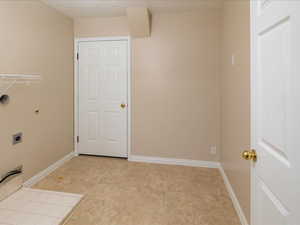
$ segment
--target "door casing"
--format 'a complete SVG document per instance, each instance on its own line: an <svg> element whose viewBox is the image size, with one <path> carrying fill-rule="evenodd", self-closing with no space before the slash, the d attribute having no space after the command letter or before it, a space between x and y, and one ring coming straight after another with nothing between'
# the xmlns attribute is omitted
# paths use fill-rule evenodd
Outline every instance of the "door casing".
<svg viewBox="0 0 300 225"><path fill-rule="evenodd" d="M255 149L255 116L256 112L255 107L255 93L254 91L256 86L256 82L254 73L255 69L255 65L253 65L256 61L256 54L254 46L255 46L255 39L256 41L255 32L255 14L254 7L257 7L256 6L253 1L250 0L250 36L251 44L250 51L251 57L250 55L251 61L250 71L251 81L251 108L250 106L251 112L251 149ZM253 165L254 161L251 161L251 176L250 174L251 180L251 194L250 203L251 205L250 210L251 210L250 214L251 220L250 225L252 225L254 218L253 210L255 203L254 205L254 200L253 196L255 188L254 176Z"/></svg>
<svg viewBox="0 0 300 225"><path fill-rule="evenodd" d="M128 93L127 94L128 99L127 100L128 104L127 109L127 120L128 124L127 131L127 146L128 158L130 158L131 151L132 131L132 92L131 87L132 89L131 81L132 83L131 66L131 38L128 36L122 36L118 37L107 37L85 38L79 38L75 39L74 44L74 144L75 150L74 148L75 155L79 156L78 146L78 142L77 138L79 135L79 78L79 62L77 58L77 54L79 53L79 43L83 42L104 41L128 41L128 74L127 78L128 80L127 85L128 83L127 89ZM79 139L80 142L80 136Z"/></svg>

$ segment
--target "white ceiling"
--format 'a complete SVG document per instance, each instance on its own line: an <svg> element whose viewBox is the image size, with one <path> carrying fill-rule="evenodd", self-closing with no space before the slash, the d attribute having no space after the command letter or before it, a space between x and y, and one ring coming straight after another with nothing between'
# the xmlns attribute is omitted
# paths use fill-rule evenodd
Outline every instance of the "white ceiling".
<svg viewBox="0 0 300 225"><path fill-rule="evenodd" d="M220 7L222 0L40 0L67 15L73 18L84 17L101 17L126 16L126 8L131 7L148 7L152 13L169 12L173 12L188 11L197 9L205 7Z"/></svg>

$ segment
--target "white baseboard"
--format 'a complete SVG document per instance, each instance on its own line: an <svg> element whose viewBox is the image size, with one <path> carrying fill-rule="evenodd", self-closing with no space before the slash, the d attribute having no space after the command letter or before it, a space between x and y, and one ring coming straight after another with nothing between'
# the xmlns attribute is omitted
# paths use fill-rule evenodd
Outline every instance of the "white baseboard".
<svg viewBox="0 0 300 225"><path fill-rule="evenodd" d="M242 225L249 225L244 213L239 202L233 189L225 172L221 164L220 165L219 169L220 171L222 176L226 187L232 201L235 209L239 217L240 221Z"/></svg>
<svg viewBox="0 0 300 225"><path fill-rule="evenodd" d="M197 167L215 168L219 168L220 166L219 162L205 161L192 160L182 159L168 158L152 157L144 156L131 155L128 159L129 161L136 162L153 163L157 164L176 165L186 166Z"/></svg>
<svg viewBox="0 0 300 225"><path fill-rule="evenodd" d="M60 167L65 163L70 160L74 157L75 157L75 152L72 152L67 155L50 166L37 174L25 182L23 184L24 187L31 187L47 176L55 170Z"/></svg>

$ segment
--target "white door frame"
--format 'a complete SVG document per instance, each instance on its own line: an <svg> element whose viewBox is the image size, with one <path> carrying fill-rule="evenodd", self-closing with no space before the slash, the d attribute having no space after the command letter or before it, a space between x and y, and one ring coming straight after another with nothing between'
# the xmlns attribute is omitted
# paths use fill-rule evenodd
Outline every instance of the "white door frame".
<svg viewBox="0 0 300 225"><path fill-rule="evenodd" d="M255 20L256 22L256 17L254 7L256 7L255 2L251 0L250 1L250 34L251 42L250 53L251 51L250 63L251 89L251 149L255 149L255 117L256 111L255 107L256 101L255 102L256 96L256 76L255 72L256 64L256 54L255 50L256 40L255 34L256 26ZM255 192L255 185L254 178L253 163L251 160L251 189L250 204L251 204L250 208L251 212L250 214L251 224L249 225L252 225L254 220L254 213L255 200L254 196Z"/></svg>
<svg viewBox="0 0 300 225"><path fill-rule="evenodd" d="M127 146L128 158L130 157L131 151L132 123L131 115L132 111L132 92L131 87L132 89L131 81L132 83L131 62L131 40L130 36L122 36L118 37L107 37L85 38L76 38L74 42L74 137L75 155L79 155L77 138L79 135L79 78L79 69L78 71L79 66L79 62L77 58L79 43L83 42L104 41L124 41L124 40L128 42L128 72L127 81L128 79L127 86L127 102L128 106L127 121Z"/></svg>

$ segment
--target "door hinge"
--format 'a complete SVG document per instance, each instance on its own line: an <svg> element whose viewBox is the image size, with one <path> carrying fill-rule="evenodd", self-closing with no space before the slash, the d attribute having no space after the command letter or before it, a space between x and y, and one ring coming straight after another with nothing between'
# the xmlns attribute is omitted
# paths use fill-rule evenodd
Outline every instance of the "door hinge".
<svg viewBox="0 0 300 225"><path fill-rule="evenodd" d="M80 140L78 135L77 138L77 143L79 143L79 139Z"/></svg>
<svg viewBox="0 0 300 225"><path fill-rule="evenodd" d="M79 53L77 53L77 60L79 60Z"/></svg>

